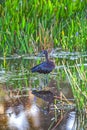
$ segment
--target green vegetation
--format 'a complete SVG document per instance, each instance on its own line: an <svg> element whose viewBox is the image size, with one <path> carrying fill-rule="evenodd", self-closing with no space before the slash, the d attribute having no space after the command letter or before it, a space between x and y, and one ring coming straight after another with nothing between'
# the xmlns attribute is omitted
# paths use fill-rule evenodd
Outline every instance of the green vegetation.
<svg viewBox="0 0 87 130"><path fill-rule="evenodd" d="M87 101L86 103L87 99L87 72L84 66L85 65L81 65L79 68L76 64L74 69L70 69L68 64L67 66L67 70L64 64L63 62L65 72L68 78L71 85L74 98L77 106L78 110L84 110L87 105Z"/></svg>
<svg viewBox="0 0 87 130"><path fill-rule="evenodd" d="M0 54L4 55L16 53L20 54L24 53L28 53L31 54L33 50L34 51L38 51L38 48L40 51L42 47L48 48L51 47L55 48L56 47L60 47L60 46L64 49L66 49L72 51L74 50L83 51L87 49L87 22L86 15L87 11L86 9L87 5L87 1L85 0L38 0L12 0L7 0L2 3L1 1L0 8Z"/></svg>

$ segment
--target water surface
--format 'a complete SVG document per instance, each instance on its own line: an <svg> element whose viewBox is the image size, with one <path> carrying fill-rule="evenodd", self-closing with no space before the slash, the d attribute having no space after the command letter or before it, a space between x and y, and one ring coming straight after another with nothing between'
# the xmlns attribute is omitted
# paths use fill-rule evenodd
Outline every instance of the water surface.
<svg viewBox="0 0 87 130"><path fill-rule="evenodd" d="M54 70L54 71L49 74L47 80L48 78L47 83L45 82L46 76L35 73L31 74L30 68L39 63L46 59L45 58L38 55L34 57L34 54L31 56L27 54L25 55L18 55L16 54L5 57L0 57L0 130L55 130L86 130L87 128L87 116L85 112L80 113L76 110L76 106L74 101L73 94L71 90L71 86L67 77L64 70L64 66L62 62L62 60L65 64L68 63L70 69L74 68L76 66L81 66L83 63L86 69L87 65L87 54L86 52L82 53L78 52L65 52L61 50L52 50L52 51L49 55L50 59L54 61L56 66ZM57 100L51 103L49 107L49 112L48 109L48 101L45 101L41 98L36 97L36 96L31 93L32 90L36 90L40 91L44 89L45 89L45 91L49 90L58 97L60 93L64 94L65 97L69 99L69 104L64 98L64 101Z"/></svg>

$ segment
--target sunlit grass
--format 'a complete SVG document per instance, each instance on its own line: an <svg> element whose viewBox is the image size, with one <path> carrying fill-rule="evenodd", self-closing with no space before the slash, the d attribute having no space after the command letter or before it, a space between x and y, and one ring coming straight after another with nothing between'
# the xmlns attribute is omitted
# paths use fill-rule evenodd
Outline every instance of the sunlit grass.
<svg viewBox="0 0 87 130"><path fill-rule="evenodd" d="M15 1L8 0L6 1L0 5L0 14L1 12L0 24L0 51L3 56L5 51L10 54L15 53L32 53L32 51L36 51L40 50L44 45L46 49L50 47L56 47L60 46L64 49L72 51L73 50L79 50L83 51L86 50L87 46L87 37L86 39L87 31L87 27L86 10L87 2L85 1L75 0L77 1L71 1L67 0L57 1L56 0L52 1L51 0L45 1L47 0L41 1L36 0L32 1L32 0L27 1L21 0L19 1L15 0Z"/></svg>

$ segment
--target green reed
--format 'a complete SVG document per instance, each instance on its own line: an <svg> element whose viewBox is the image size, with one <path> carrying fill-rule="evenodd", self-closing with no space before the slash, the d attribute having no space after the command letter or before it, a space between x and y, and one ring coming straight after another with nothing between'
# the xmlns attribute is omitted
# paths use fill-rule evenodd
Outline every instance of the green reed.
<svg viewBox="0 0 87 130"><path fill-rule="evenodd" d="M0 49L2 56L5 49L5 48L9 48L5 51L10 54L17 53L33 53L31 52L39 49L37 48L41 49L43 46L47 48L52 47L56 47L60 46L64 49L73 50L82 50L82 51L86 50L87 46L86 47L87 39L86 37L87 33L87 27L86 12L86 8L87 4L86 0L82 1L78 0L74 1L66 0L59 1L53 0L55 1L50 0L46 1L47 0L41 1L43 0L37 1L39 0L25 0L19 0L21 1L15 0L8 0L1 4L0 5L0 45Z"/></svg>
<svg viewBox="0 0 87 130"><path fill-rule="evenodd" d="M67 69L66 67L63 62L65 72L68 78L71 85L72 90L76 105L79 111L80 110L84 110L85 109L87 105L86 100L87 102L87 86L86 88L87 84L86 81L87 83L87 72L84 66L85 65L82 65L78 67L76 63L75 67L72 69L70 69L68 63L67 65Z"/></svg>

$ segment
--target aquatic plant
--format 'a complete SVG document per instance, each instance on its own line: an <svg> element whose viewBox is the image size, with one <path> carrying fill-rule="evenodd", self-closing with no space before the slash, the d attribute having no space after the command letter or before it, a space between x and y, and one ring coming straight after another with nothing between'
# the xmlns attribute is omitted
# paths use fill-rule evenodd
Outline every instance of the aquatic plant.
<svg viewBox="0 0 87 130"><path fill-rule="evenodd" d="M86 75L87 72L83 64L80 65L82 66L77 66L77 63L73 69L70 69L68 63L66 67L63 62L65 72L71 85L72 90L76 105L79 111L84 110L85 110L85 109L87 105L86 100L87 102L87 86L86 88L87 84L86 82L87 78L87 73Z"/></svg>

